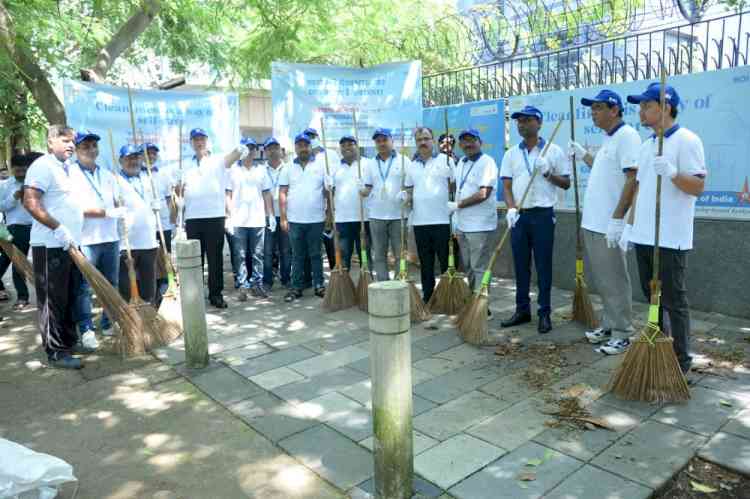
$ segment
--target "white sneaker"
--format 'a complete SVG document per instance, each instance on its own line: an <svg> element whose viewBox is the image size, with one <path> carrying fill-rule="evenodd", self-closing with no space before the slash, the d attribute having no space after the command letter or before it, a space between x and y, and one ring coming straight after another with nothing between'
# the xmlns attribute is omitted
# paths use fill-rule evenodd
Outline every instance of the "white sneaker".
<svg viewBox="0 0 750 499"><path fill-rule="evenodd" d="M604 354L609 355L618 355L626 352L630 345L630 339L614 339L609 341L604 345L598 348L597 351Z"/></svg>
<svg viewBox="0 0 750 499"><path fill-rule="evenodd" d="M84 333L81 337L81 344L86 348L93 349L97 349L99 346L98 340L97 340L94 332L90 330Z"/></svg>
<svg viewBox="0 0 750 499"><path fill-rule="evenodd" d="M109 328L105 329L102 330L101 335L107 337L111 337L115 335L115 332L113 327L111 325Z"/></svg>
<svg viewBox="0 0 750 499"><path fill-rule="evenodd" d="M592 331L586 331L585 335L588 341L593 344L597 344L611 339L611 330L606 330L602 328L598 328Z"/></svg>

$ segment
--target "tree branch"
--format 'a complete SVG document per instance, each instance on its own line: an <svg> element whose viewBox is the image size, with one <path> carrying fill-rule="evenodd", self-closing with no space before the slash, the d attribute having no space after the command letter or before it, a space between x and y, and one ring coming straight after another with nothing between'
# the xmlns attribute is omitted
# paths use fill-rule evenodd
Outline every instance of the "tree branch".
<svg viewBox="0 0 750 499"><path fill-rule="evenodd" d="M110 41L99 52L93 67L81 69L81 80L103 83L114 61L133 44L138 37L148 28L158 14L161 8L160 0L143 0L141 7L120 28Z"/></svg>

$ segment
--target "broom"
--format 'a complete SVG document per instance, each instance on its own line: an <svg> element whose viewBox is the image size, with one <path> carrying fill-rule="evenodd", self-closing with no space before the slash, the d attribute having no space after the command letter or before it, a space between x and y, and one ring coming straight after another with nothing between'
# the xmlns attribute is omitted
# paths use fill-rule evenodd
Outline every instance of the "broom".
<svg viewBox="0 0 750 499"><path fill-rule="evenodd" d="M369 286L374 280L372 273L369 268L367 253L367 240L365 227L364 210L364 199L359 195L360 213L360 267L358 280L356 288L356 299L359 309L368 313L368 290ZM356 111L352 113L355 139L359 146L358 135L358 131L356 115ZM357 159L358 175L361 182L362 176L361 159L358 153Z"/></svg>
<svg viewBox="0 0 750 499"><path fill-rule="evenodd" d="M400 242L401 246L400 263L400 267L398 279L408 284L410 300L410 319L413 323L426 321L431 318L431 313L422 300L422 298L413 281L408 276L407 248L406 233L406 210L405 203L401 202L401 215L400 219L401 227L401 233ZM402 170L401 183L401 190L405 190L405 178L406 174L405 165L405 156L406 152L405 143L405 131L402 123L401 130L401 166Z"/></svg>
<svg viewBox="0 0 750 499"><path fill-rule="evenodd" d="M691 398L686 378L680 368L678 360L673 348L673 339L665 335L659 326L661 283L659 276L660 252L659 248L661 196L662 177L657 174L656 183L655 233L649 313L647 325L643 328L638 339L630 346L610 383L610 387L614 394L622 399L649 402L671 402L686 401ZM666 75L662 66L660 84L660 110L664 111ZM658 155L661 156L663 151L664 130L662 113L662 125L658 132Z"/></svg>
<svg viewBox="0 0 750 499"><path fill-rule="evenodd" d="M339 235L335 220L335 210L334 197L332 192L328 189L329 215L329 219L333 232L333 239L336 259L335 266L331 271L329 281L329 286L325 293L322 305L323 310L327 312L333 312L349 308L355 305L355 288L349 272L344 269L342 265L342 258L339 240ZM324 120L321 116L321 136L324 147L324 157L325 161L326 175L330 177L330 171L327 152Z"/></svg>
<svg viewBox="0 0 750 499"><path fill-rule="evenodd" d="M572 159L573 180L575 201L576 225L576 270L575 279L576 285L573 300L573 320L574 320L590 328L596 328L598 324L588 290L584 277L583 246L581 231L581 223L578 186L577 169L575 155ZM575 141L574 98L571 94L570 99L570 119L571 141Z"/></svg>
<svg viewBox="0 0 750 499"><path fill-rule="evenodd" d="M453 240L454 240L453 228L452 223L450 227L451 231L448 243L448 267L446 271L440 278L427 305L432 313L440 313L450 315L456 314L467 304L471 297L471 291L463 275L456 272ZM447 110L444 110L445 131L447 137L449 133ZM450 157L446 153L446 166L450 165ZM451 194L451 200L453 200L453 195ZM456 216L455 212L452 216Z"/></svg>
<svg viewBox="0 0 750 499"><path fill-rule="evenodd" d="M488 339L488 325L487 321L488 307L489 287L495 262L511 232L511 227L509 224L493 253L487 268L483 275L480 288L475 293L470 303L466 305L456 318L454 323L465 342L475 345L486 344ZM538 172L538 168L534 168L533 172L518 206L522 211L524 203ZM559 120L549 140L540 155L544 157L553 141L563 121Z"/></svg>
<svg viewBox="0 0 750 499"><path fill-rule="evenodd" d="M0 223L0 247L5 254L9 257L13 265L13 267L29 284L34 285L34 276L32 266L25 254L22 253L12 242L13 237L8 230L6 225Z"/></svg>

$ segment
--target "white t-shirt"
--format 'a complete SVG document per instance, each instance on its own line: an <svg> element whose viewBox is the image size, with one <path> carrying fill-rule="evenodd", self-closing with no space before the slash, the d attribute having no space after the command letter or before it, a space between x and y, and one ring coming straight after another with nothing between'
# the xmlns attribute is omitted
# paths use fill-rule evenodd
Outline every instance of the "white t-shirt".
<svg viewBox="0 0 750 499"><path fill-rule="evenodd" d="M177 182L176 175L173 168L168 166L162 165L158 163L153 166L154 170L152 171L159 195L160 205L159 213L163 231L169 231L174 229L174 225L170 220L170 210L167 198L171 198L173 194L173 189Z"/></svg>
<svg viewBox="0 0 750 499"><path fill-rule="evenodd" d="M120 190L118 181L110 171L98 165L93 173L77 164L74 166L80 169L81 175L77 187L77 192L85 209L109 209L115 207L115 199L120 197ZM116 219L104 217L84 217L81 245L86 246L114 242L120 239Z"/></svg>
<svg viewBox="0 0 750 499"><path fill-rule="evenodd" d="M194 156L183 171L183 181L185 188L184 202L185 206L185 220L224 217L226 213L225 194L229 179L228 170L225 166L223 155L211 155L205 158L199 164Z"/></svg>
<svg viewBox="0 0 750 499"><path fill-rule="evenodd" d="M255 165L248 168L244 166L236 165L230 169L230 184L229 188L232 192L232 201L230 210L233 226L238 227L250 227L254 228L265 227L266 223L263 193L271 190L271 183L266 171L266 165Z"/></svg>
<svg viewBox="0 0 750 499"><path fill-rule="evenodd" d="M638 155L640 150L641 139L636 130L624 123L611 134L605 134L602 145L595 155L584 198L582 221L582 228L598 233L606 234L608 224L620 199L626 178L625 172L632 170L637 170Z"/></svg>
<svg viewBox="0 0 750 499"><path fill-rule="evenodd" d="M273 168L268 162L265 164L266 168L266 175L271 185L271 191L273 198L273 208L275 217L280 217L279 198L279 182L281 173L288 165L283 162L276 168Z"/></svg>
<svg viewBox="0 0 750 499"><path fill-rule="evenodd" d="M406 187L412 187L413 206L410 218L410 225L450 224L450 214L446 205L449 200L449 183L455 179L454 164L452 159L447 158L445 154L435 155L424 162L418 157L412 161L406 176ZM448 176L438 175L435 170L446 166L446 160L451 172Z"/></svg>
<svg viewBox="0 0 750 499"><path fill-rule="evenodd" d="M679 190L670 179L663 179L661 188L660 237L660 247L682 250L691 250L693 245L693 234L696 197ZM637 178L639 185L635 208L635 218L631 236L631 242L644 245L654 245L655 225L656 174L653 169L653 160L658 151L657 139L653 136L642 143L638 162L639 166ZM690 130L676 126L665 132L663 155L674 165L681 174L703 176L707 174L703 144L700 138Z"/></svg>
<svg viewBox="0 0 750 499"><path fill-rule="evenodd" d="M122 196L122 200L133 218L133 226L128 228L128 233L131 250L138 250L153 249L159 246L156 236L157 229L154 214L151 208L151 204L155 198L148 176L144 171L137 176L127 177L120 175L118 179ZM125 242L122 241L120 249L126 250Z"/></svg>
<svg viewBox="0 0 750 499"><path fill-rule="evenodd" d="M342 160L333 174L335 189L334 194L335 214L336 222L360 222L359 172L356 161L350 165L346 163ZM367 200L363 198L364 204L364 219L368 220L368 213ZM365 172L366 168L362 162L362 173L366 183Z"/></svg>
<svg viewBox="0 0 750 499"><path fill-rule="evenodd" d="M295 223L319 223L325 221L324 186L325 166L317 155L303 169L297 159L283 169L279 178L279 186L288 186L287 201L287 221Z"/></svg>
<svg viewBox="0 0 750 499"><path fill-rule="evenodd" d="M393 151L391 156L385 162L377 155L361 165L368 164L366 184L373 186L369 199L369 218L379 220L396 220L401 218L401 200L397 197L402 188L402 173L409 170L410 160ZM405 169L402 169L402 162Z"/></svg>
<svg viewBox="0 0 750 499"><path fill-rule="evenodd" d="M18 181L14 176L0 182L0 210L4 213L6 225L32 225L33 218L24 207L21 199L15 199L15 193L23 189L23 182Z"/></svg>
<svg viewBox="0 0 750 499"><path fill-rule="evenodd" d="M523 142L507 150L503 157L500 172L501 179L512 179L512 191L515 203L519 204L533 172L535 163L546 143L541 138L536 146L529 152ZM537 174L522 208L547 207L554 207L558 201L558 197L564 191L551 183L540 174ZM545 156L550 165L552 174L563 176L570 176L572 172L569 159L560 147L555 144L551 144Z"/></svg>
<svg viewBox="0 0 750 499"><path fill-rule="evenodd" d="M64 164L52 154L47 154L34 161L29 168L25 179L24 186L33 188L43 192L42 203L49 214L69 230L74 240L80 243L84 218L83 215L82 196L77 192L76 188L82 181L80 168L70 160ZM60 248L61 244L57 242L50 228L34 220L32 227L30 241L32 246L43 246L47 248Z"/></svg>
<svg viewBox="0 0 750 499"><path fill-rule="evenodd" d="M482 187L491 187L493 191L488 198L480 203L464 208L458 209L454 215L458 217L457 229L463 232L473 232L494 231L497 227L497 208L496 193L498 178L498 170L496 164L491 156L482 153L474 162L467 157L461 159L455 169L455 176L457 184L456 197L457 202L470 197L477 193Z"/></svg>

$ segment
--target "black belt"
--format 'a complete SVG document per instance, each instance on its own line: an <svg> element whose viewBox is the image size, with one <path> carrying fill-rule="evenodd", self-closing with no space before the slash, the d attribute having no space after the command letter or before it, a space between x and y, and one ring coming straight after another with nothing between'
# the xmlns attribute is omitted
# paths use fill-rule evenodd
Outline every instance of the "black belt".
<svg viewBox="0 0 750 499"><path fill-rule="evenodd" d="M554 207L533 207L531 208L521 208L520 211L523 212L532 212L530 213L539 212L552 211Z"/></svg>

